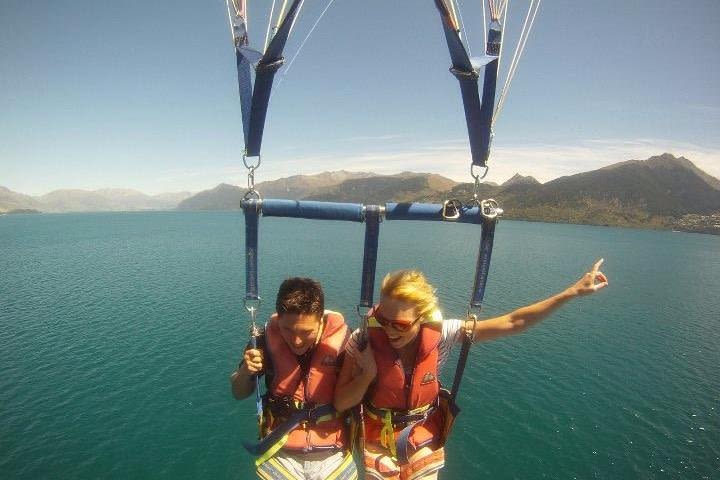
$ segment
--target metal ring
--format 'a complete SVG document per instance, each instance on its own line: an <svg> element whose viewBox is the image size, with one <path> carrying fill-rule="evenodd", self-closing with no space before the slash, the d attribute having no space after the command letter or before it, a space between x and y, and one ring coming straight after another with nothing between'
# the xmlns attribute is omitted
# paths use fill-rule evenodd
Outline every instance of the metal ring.
<svg viewBox="0 0 720 480"><path fill-rule="evenodd" d="M489 171L489 166L486 165L484 166L485 170L481 177L479 174L475 174L474 171L475 164L471 164L470 171L471 176L476 180L483 180L487 175Z"/></svg>
<svg viewBox="0 0 720 480"><path fill-rule="evenodd" d="M261 304L261 298L259 297L256 299L250 299L246 298L243 303L245 309L252 315L254 315L254 313L258 311Z"/></svg>
<svg viewBox="0 0 720 480"><path fill-rule="evenodd" d="M357 305L356 306L356 311L360 319L365 319L372 308L373 307L369 306L359 304ZM368 310L364 312L364 313L360 310L364 308Z"/></svg>
<svg viewBox="0 0 720 480"><path fill-rule="evenodd" d="M253 198L259 201L263 200L259 191L254 189L249 189L251 190L246 191L242 199L243 201L253 199Z"/></svg>
<svg viewBox="0 0 720 480"><path fill-rule="evenodd" d="M257 164L255 165L249 165L247 161L248 157L246 153L243 153L242 160L245 167L250 170L251 169L253 170L258 168L260 166L261 162L261 155L257 155Z"/></svg>
<svg viewBox="0 0 720 480"><path fill-rule="evenodd" d="M495 219L503 214L503 209L499 208L499 205L497 201L493 199L487 199L481 201L479 206L481 215L485 218L490 220Z"/></svg>

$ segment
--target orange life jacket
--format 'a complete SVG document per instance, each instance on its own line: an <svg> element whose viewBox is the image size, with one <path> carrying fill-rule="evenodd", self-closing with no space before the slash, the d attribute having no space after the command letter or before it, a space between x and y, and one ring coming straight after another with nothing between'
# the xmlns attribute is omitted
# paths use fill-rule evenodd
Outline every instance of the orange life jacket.
<svg viewBox="0 0 720 480"><path fill-rule="evenodd" d="M422 413L437 404L440 388L438 373L439 345L441 338L441 324L433 323L422 325L419 334L419 341L411 379L407 388L407 381L404 369L397 352L391 345L384 330L374 318L370 318L368 335L373 351L378 373L375 385L366 403L365 428L365 442L378 444L395 452L395 443L405 425L392 425L392 437L388 431L389 425L388 418L382 418L380 411L387 416L391 413L404 414ZM443 425L437 408L424 420L413 427L410 434L409 443L415 450L438 439Z"/></svg>
<svg viewBox="0 0 720 480"><path fill-rule="evenodd" d="M343 350L348 333L348 328L341 313L326 312L324 319L325 323L320 339L314 347L307 371L304 376L297 358L282 337L278 326L277 313L272 316L266 327L266 345L273 369L273 378L268 393L269 398L266 404L279 400L288 403L293 408L306 408L332 404L340 366L338 357ZM344 421L337 415L332 415L315 423L304 424L297 427L290 432L283 449L307 451L332 448L343 448L345 444ZM284 418L278 418L266 407L266 418L265 431L272 431Z"/></svg>

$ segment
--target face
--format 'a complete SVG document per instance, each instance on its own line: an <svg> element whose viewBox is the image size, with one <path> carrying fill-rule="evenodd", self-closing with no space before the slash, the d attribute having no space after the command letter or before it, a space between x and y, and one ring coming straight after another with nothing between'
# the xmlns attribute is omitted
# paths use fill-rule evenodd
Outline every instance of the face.
<svg viewBox="0 0 720 480"><path fill-rule="evenodd" d="M311 314L284 313L279 315L278 319L278 323L281 335L293 353L297 355L301 355L305 353L314 345L321 326L321 317Z"/></svg>
<svg viewBox="0 0 720 480"><path fill-rule="evenodd" d="M377 308L377 313L376 318L380 317L381 323L384 323L383 328L393 348L399 349L411 343L417 336L420 330L421 326L416 309L414 304L391 298L392 297L382 297ZM393 325L395 323L410 327L405 331L400 330Z"/></svg>

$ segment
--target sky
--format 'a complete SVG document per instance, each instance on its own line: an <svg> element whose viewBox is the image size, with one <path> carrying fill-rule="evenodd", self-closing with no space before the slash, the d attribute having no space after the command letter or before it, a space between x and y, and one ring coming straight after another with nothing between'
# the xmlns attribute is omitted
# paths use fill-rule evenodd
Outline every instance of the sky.
<svg viewBox="0 0 720 480"><path fill-rule="evenodd" d="M246 172L241 160L243 144L235 60L224 0L126 0L119 2L80 0L1 0L0 17L0 185L22 193L40 195L61 188L133 188L150 194L210 189L220 183L246 184ZM496 128L487 181L502 182L517 172L542 181L665 152L685 156L710 174L720 176L720 1L610 0L599 2L544 0ZM450 60L433 0L335 0L297 55L298 49L329 0L308 0L286 49L287 65L279 72L272 95L256 181L342 169L390 174L404 171L435 172L458 181L469 181L469 147L458 84L448 71ZM472 54L482 52L483 30L480 0L459 0ZM251 44L262 47L271 0L249 0ZM509 45L516 35L528 0L511 0L506 38Z"/></svg>

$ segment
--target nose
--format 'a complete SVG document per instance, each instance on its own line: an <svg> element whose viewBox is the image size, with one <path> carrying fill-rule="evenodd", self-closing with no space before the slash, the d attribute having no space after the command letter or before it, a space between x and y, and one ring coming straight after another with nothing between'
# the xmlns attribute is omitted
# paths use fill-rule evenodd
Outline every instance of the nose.
<svg viewBox="0 0 720 480"><path fill-rule="evenodd" d="M303 346L304 342L304 341L301 337L297 336L294 336L293 339L293 344L295 347L299 347Z"/></svg>

